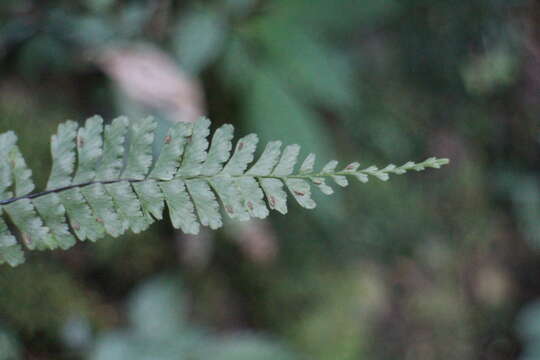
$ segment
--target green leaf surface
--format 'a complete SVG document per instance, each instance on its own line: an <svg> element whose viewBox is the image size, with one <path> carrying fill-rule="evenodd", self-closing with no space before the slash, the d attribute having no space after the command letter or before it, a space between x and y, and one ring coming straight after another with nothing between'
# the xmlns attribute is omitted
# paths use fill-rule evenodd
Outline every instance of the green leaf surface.
<svg viewBox="0 0 540 360"><path fill-rule="evenodd" d="M17 242L16 238L12 235L3 219L0 217L0 264L6 263L12 266L16 266L24 262L24 254L21 247ZM0 216L2 215L2 207L0 207Z"/></svg>
<svg viewBox="0 0 540 360"><path fill-rule="evenodd" d="M74 232L81 241L88 240L95 241L103 237L105 233L105 229L98 220L85 200L79 188L72 188L58 193L61 201L68 215L70 225Z"/></svg>
<svg viewBox="0 0 540 360"><path fill-rule="evenodd" d="M215 175L223 169L223 164L229 160L230 154L232 147L232 141L234 133L234 129L232 125L226 124L216 130L212 138L211 144L206 161L205 162L201 173L204 175Z"/></svg>
<svg viewBox="0 0 540 360"><path fill-rule="evenodd" d="M96 216L97 221L103 223L105 229L108 234L114 237L117 237L122 234L125 230L122 222L114 207L113 199L102 183L96 183L82 188L81 192Z"/></svg>
<svg viewBox="0 0 540 360"><path fill-rule="evenodd" d="M293 173L298 157L300 149L300 146L295 144L296 145L290 145L286 146L277 165L272 173L272 174L276 176L287 176Z"/></svg>
<svg viewBox="0 0 540 360"><path fill-rule="evenodd" d="M6 199L12 196L12 192L7 190L12 186L12 172L8 162L4 158L0 160L0 199Z"/></svg>
<svg viewBox="0 0 540 360"><path fill-rule="evenodd" d="M198 234L200 226L194 212L194 207L185 188L185 183L179 179L174 179L174 181L159 183L165 197L166 202L169 209L169 214L172 224L175 228L180 229L185 233L190 234Z"/></svg>
<svg viewBox="0 0 540 360"><path fill-rule="evenodd" d="M123 158L125 150L124 145L127 135L129 122L126 117L120 117L113 120L111 124L105 126L104 135L103 156L98 167L96 179L100 180L104 180L118 178L120 175L124 165Z"/></svg>
<svg viewBox="0 0 540 360"><path fill-rule="evenodd" d="M159 186L158 182L151 179L143 182L133 183L133 187L139 198L142 212L144 213L146 217L150 217L150 215L159 220L163 218L164 202L164 196ZM149 220L152 221L151 217Z"/></svg>
<svg viewBox="0 0 540 360"><path fill-rule="evenodd" d="M75 245L76 239L69 230L69 227L66 221L66 211L57 194L51 193L47 195L33 199L33 203L36 209L42 218L45 224L50 230L55 241L48 247L52 249L59 247L65 250Z"/></svg>
<svg viewBox="0 0 540 360"><path fill-rule="evenodd" d="M302 174L308 174L313 172L316 158L316 154L310 153L305 159L300 168L299 172Z"/></svg>
<svg viewBox="0 0 540 360"><path fill-rule="evenodd" d="M138 233L146 229L151 223L149 218L143 216L138 198L133 189L130 183L125 181L104 185L111 196L122 224L122 229L130 228L134 233Z"/></svg>
<svg viewBox="0 0 540 360"><path fill-rule="evenodd" d="M281 141L271 141L266 145L265 149L258 160L256 162L245 174L252 175L270 175L278 162L280 157L281 151Z"/></svg>
<svg viewBox="0 0 540 360"><path fill-rule="evenodd" d="M183 123L175 123L169 130L167 135L164 140L164 144L159 157L154 167L149 176L154 179L169 180L173 178L179 166L180 160L183 153L187 138L191 132L190 125Z"/></svg>
<svg viewBox="0 0 540 360"><path fill-rule="evenodd" d="M208 142L207 138L210 132L209 128L210 126L210 121L205 118L199 118L193 125L192 133L189 139L185 150L183 159L180 167L177 176L189 177L190 176L196 176L200 174L202 169L202 165L205 161L207 157Z"/></svg>
<svg viewBox="0 0 540 360"><path fill-rule="evenodd" d="M7 205L4 208L14 223L24 234L25 244L30 250L37 249L43 249L54 246L53 240L50 234L49 228L45 227L41 218L37 214L31 200L27 199L22 199Z"/></svg>
<svg viewBox="0 0 540 360"><path fill-rule="evenodd" d="M283 214L287 214L287 205L286 203L287 195L283 189L283 184L281 180L270 178L265 178L260 180L261 186L266 196L270 209L274 209Z"/></svg>
<svg viewBox="0 0 540 360"><path fill-rule="evenodd" d="M187 189L193 201L199 217L200 221L203 226L208 226L212 229L219 229L222 225L221 215L219 211L219 205L215 196L209 185L205 180L196 179L194 180L186 180Z"/></svg>
<svg viewBox="0 0 540 360"><path fill-rule="evenodd" d="M305 180L299 179L289 179L285 182L290 192L296 200L300 206L304 207L308 209L312 209L316 207L316 203L314 201L311 196L311 188L309 184Z"/></svg>
<svg viewBox="0 0 540 360"><path fill-rule="evenodd" d="M77 135L77 124L72 121L68 121L59 125L57 134L52 136L51 143L51 150L53 163L51 173L47 185L47 189L50 189L62 187L70 185L75 167L76 156L75 152L76 144L75 140Z"/></svg>
<svg viewBox="0 0 540 360"><path fill-rule="evenodd" d="M253 161L257 143L258 143L258 137L254 134L250 134L240 139L237 144L234 152L227 164L224 168L222 172L232 175L240 175L245 172L248 165Z"/></svg>
<svg viewBox="0 0 540 360"><path fill-rule="evenodd" d="M11 172L12 172L15 185L15 192L16 196L23 196L29 194L35 187L32 178L32 171L28 168L26 163L18 147L14 145L11 150L8 158L11 165Z"/></svg>
<svg viewBox="0 0 540 360"><path fill-rule="evenodd" d="M216 176L210 180L210 184L222 202L224 210L232 219L243 220L249 220L250 217L241 200L240 191L236 186L234 178L227 176Z"/></svg>
<svg viewBox="0 0 540 360"><path fill-rule="evenodd" d="M349 164L342 170L337 170L338 161L329 161L319 172L315 168L315 154L309 154L296 173L295 169L300 151L300 145L288 145L281 152L281 141L269 142L260 157L255 161L255 153L258 137L253 134L241 137L231 155L233 128L229 124L220 127L208 143L210 120L202 118L191 124L175 124L161 143L162 148L155 160L151 150L154 144L156 122L149 118L132 123L128 150L124 147L130 124L126 118L117 118L103 129L103 120L98 116L87 120L85 126L78 130L75 122L67 122L59 126L57 134L52 139L53 168L46 191L27 195L32 188L31 173L16 145L16 136L9 132L0 135L0 154L6 155L0 162L0 169L4 170L0 177L0 262L16 265L24 260L21 247L1 215L8 214L26 248L39 250L60 248L67 249L75 244L76 239L96 241L108 234L116 238L129 229L136 233L143 231L156 219L161 219L166 206L173 226L188 234L198 234L201 225L216 229L223 225L220 203L230 218L241 220L268 217L269 209L287 214L287 196L285 186L301 207L314 209L310 183L314 184L325 194L330 195L334 191L325 181L332 179L341 186L348 186L347 177L355 177L366 182L371 176L385 182L392 176L432 168L439 168L449 160L431 157L420 163L408 162L400 166L391 164L383 168L372 166L362 169L358 163ZM9 198L14 184L17 197ZM122 172L125 154L127 158L126 169ZM152 162L154 167L148 176ZM76 176L71 180L76 167Z"/></svg>
<svg viewBox="0 0 540 360"><path fill-rule="evenodd" d="M154 131L158 125L153 118L149 117L132 123L132 129L131 140L126 168L122 176L127 179L143 179L145 178L152 163L152 145L154 138Z"/></svg>
<svg viewBox="0 0 540 360"><path fill-rule="evenodd" d="M240 196L243 201L244 206L250 215L251 216L257 218L264 218L268 216L269 212L264 201L264 195L262 191L258 185L257 181L252 177L243 176L236 179L236 185L239 191Z"/></svg>
<svg viewBox="0 0 540 360"><path fill-rule="evenodd" d="M78 163L78 167L75 175L73 179L73 183L83 183L88 182L94 179L96 174L95 172L97 164L102 155L103 137L102 139L103 125L103 119L97 115L86 120L85 126L80 128L79 129L77 137Z"/></svg>

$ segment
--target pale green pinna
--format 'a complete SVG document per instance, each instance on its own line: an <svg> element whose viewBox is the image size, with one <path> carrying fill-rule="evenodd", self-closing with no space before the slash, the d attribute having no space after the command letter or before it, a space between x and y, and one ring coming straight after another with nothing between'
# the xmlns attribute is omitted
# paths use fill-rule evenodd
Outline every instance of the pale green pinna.
<svg viewBox="0 0 540 360"><path fill-rule="evenodd" d="M338 161L331 161L319 171L314 170L315 154L308 155L296 173L295 169L300 149L299 145L290 145L281 150L281 141L269 142L259 158L253 163L258 137L254 133L239 139L232 154L233 126L226 124L217 129L209 144L210 120L202 118L192 124L178 123L171 127L163 142L159 156L153 160L152 152L156 122L151 118L130 122L126 117L119 117L104 127L102 117L95 116L87 120L83 128L72 121L61 123L51 142L53 166L45 191L35 193L31 173L16 143L17 137L12 131L0 134L0 262L15 266L25 261L20 242L29 250L68 249L76 243L76 239L96 241L107 234L116 237L130 229L134 232L142 232L156 219L161 219L166 203L173 226L186 233L197 234L201 224L216 229L222 226L219 200L228 216L233 219L266 218L271 208L285 215L287 211L285 187L301 206L310 209L317 206L311 197L310 183L315 184L324 194L332 194L333 190L325 181L330 178L340 186L348 186L348 177L355 177L362 182L367 182L370 175L386 182L391 174L402 174L410 170L421 171L428 167L437 168L448 163L447 159L430 158L420 163L408 162L401 166L389 165L381 169L372 166L361 170L359 163L352 163L337 171ZM20 241L13 235L4 218L6 214L20 233Z"/></svg>

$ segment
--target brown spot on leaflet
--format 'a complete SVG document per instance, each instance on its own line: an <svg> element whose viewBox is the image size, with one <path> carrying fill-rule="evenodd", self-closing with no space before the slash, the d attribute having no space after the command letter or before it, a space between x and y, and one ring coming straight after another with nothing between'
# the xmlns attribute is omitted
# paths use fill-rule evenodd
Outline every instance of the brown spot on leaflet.
<svg viewBox="0 0 540 360"><path fill-rule="evenodd" d="M295 190L294 193L295 194L299 196L304 196L305 194L305 193L298 191Z"/></svg>
<svg viewBox="0 0 540 360"><path fill-rule="evenodd" d="M238 145L238 150L242 150L242 149L244 145L244 143L243 142L239 142Z"/></svg>
<svg viewBox="0 0 540 360"><path fill-rule="evenodd" d="M232 207L230 206L226 206L225 208L227 212L227 213L232 214L234 213L234 211Z"/></svg>
<svg viewBox="0 0 540 360"><path fill-rule="evenodd" d="M250 200L249 202L248 200L247 205L250 210L253 210L254 207L252 202Z"/></svg>
<svg viewBox="0 0 540 360"><path fill-rule="evenodd" d="M170 135L167 135L164 139L164 143L167 144L169 144L170 143L172 139Z"/></svg>

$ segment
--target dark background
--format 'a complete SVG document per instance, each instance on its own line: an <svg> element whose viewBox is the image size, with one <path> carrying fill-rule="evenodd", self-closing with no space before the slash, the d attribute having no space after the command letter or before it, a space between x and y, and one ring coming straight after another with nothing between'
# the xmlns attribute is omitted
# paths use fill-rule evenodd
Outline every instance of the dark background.
<svg viewBox="0 0 540 360"><path fill-rule="evenodd" d="M528 0L272 0L157 1L115 0L1 0L0 5L0 131L14 130L40 189L44 185L50 169L49 140L59 123L69 118L80 122L97 112L108 120L122 114L137 117L152 114L159 118L161 135L172 121L187 121L206 113L216 126L232 122L240 135L256 131L263 140L277 139L302 145L304 155L311 151L319 154L319 164L334 158L347 162L357 160L364 165L419 161L431 156L451 158L451 164L440 170L391 178L391 182L356 183L328 198L317 197L319 208L310 212L291 204L288 216L272 214L267 221L227 224L224 229L190 238L174 231L165 220L143 234L80 244L69 250L29 254L26 265L0 268L0 359L233 359L237 360L296 359L540 359L540 311L534 302L540 295L540 124L540 1Z"/></svg>

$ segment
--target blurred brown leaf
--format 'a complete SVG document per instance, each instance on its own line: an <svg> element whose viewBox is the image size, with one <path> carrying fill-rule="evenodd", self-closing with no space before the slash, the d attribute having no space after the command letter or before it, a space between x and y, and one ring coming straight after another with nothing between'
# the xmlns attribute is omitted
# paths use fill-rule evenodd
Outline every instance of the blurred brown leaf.
<svg viewBox="0 0 540 360"><path fill-rule="evenodd" d="M178 67L173 59L163 51L147 46L137 45L132 47L110 48L102 52L98 59L98 63L105 73L132 99L146 106L163 111L174 121L192 122L204 113L204 106L203 93L200 83L195 79L191 78Z"/></svg>
<svg viewBox="0 0 540 360"><path fill-rule="evenodd" d="M278 242L274 231L270 222L263 220L253 220L243 223L239 223L235 226L231 227L231 234L235 242L239 244L240 248L246 257L255 263L263 265L272 262L278 253Z"/></svg>

